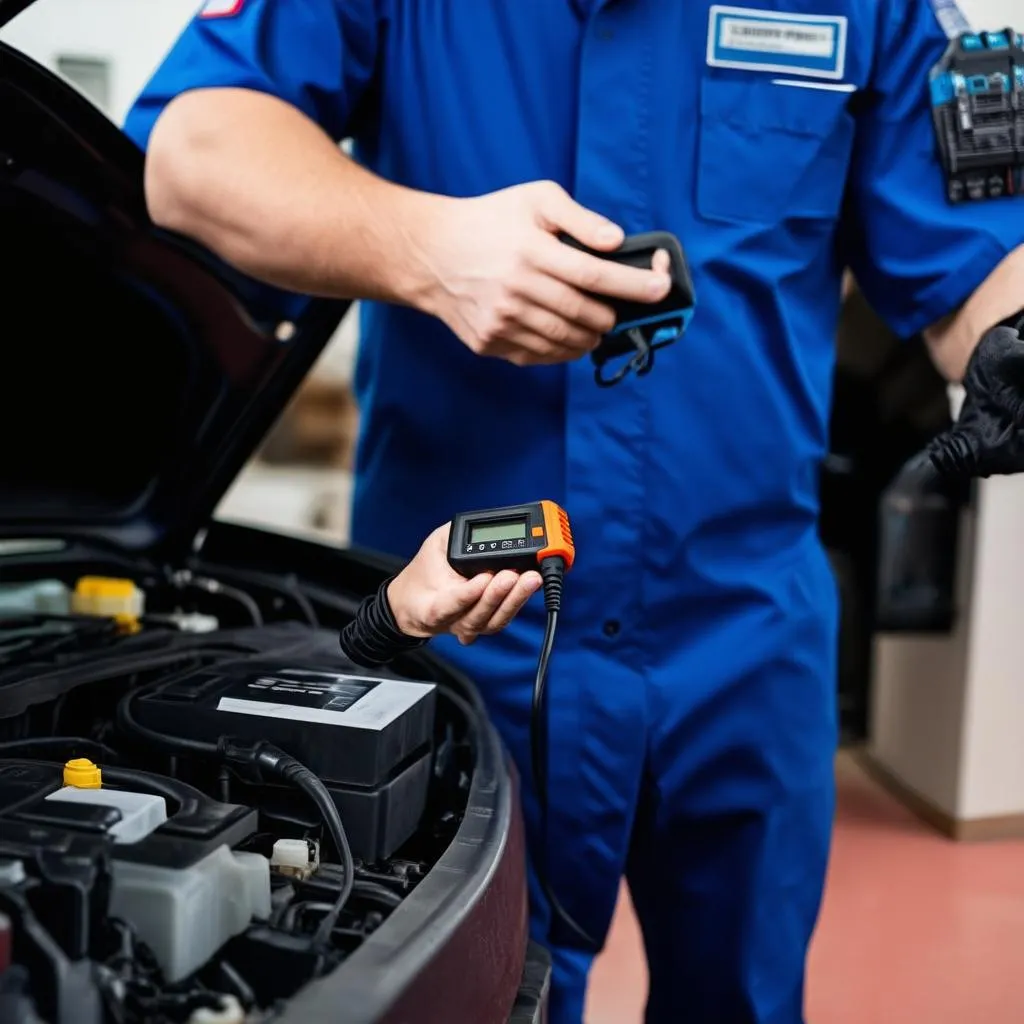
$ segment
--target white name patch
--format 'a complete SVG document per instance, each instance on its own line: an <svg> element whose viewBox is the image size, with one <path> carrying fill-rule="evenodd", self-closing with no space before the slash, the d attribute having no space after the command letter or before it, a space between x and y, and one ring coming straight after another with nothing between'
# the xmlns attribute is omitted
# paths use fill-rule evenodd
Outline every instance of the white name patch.
<svg viewBox="0 0 1024 1024"><path fill-rule="evenodd" d="M848 19L844 16L797 15L715 4L710 11L706 61L710 66L770 72L783 72L819 78L841 79L845 72Z"/></svg>

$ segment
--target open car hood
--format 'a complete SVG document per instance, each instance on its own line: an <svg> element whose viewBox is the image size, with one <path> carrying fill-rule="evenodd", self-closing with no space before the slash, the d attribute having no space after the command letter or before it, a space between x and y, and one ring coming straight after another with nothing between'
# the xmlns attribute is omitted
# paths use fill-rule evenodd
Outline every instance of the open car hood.
<svg viewBox="0 0 1024 1024"><path fill-rule="evenodd" d="M155 228L143 201L143 154L116 126L67 84L10 46L0 44L0 235L5 253L0 278L0 538L87 537L156 559L176 558L188 550L238 473L273 424L338 325L348 303L298 299L258 287L192 244ZM0 25L29 4L26 0L0 0ZM282 323L286 299L301 312Z"/></svg>

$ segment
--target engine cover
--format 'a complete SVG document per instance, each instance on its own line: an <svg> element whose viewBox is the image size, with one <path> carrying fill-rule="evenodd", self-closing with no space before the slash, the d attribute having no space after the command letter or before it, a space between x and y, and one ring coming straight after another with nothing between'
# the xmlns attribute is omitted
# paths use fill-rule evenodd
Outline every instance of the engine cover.
<svg viewBox="0 0 1024 1024"><path fill-rule="evenodd" d="M435 684L393 677L361 675L355 668L339 672L339 654L326 660L284 661L279 658L249 658L178 676L153 689L134 702L134 715L140 724L161 733L213 743L226 736L236 740L265 740L289 752L323 780L342 815L354 856L368 862L388 858L413 834L425 808L430 777L436 694ZM297 812L294 792L284 787L263 784L253 797L263 812L287 817Z"/></svg>

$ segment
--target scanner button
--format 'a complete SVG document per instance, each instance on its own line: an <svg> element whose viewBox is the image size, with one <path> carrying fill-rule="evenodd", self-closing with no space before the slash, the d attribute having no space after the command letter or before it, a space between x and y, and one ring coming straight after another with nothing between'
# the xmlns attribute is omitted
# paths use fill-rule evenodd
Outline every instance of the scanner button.
<svg viewBox="0 0 1024 1024"><path fill-rule="evenodd" d="M540 538L544 536L544 528L541 526L534 526L532 529L532 536L536 538Z"/></svg>

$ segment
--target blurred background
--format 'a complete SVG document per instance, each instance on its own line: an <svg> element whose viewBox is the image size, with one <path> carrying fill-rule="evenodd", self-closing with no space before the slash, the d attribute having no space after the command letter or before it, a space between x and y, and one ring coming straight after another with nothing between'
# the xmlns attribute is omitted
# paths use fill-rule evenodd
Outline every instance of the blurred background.
<svg viewBox="0 0 1024 1024"><path fill-rule="evenodd" d="M346 544L348 539L348 504L352 450L357 427L357 415L349 384L356 344L357 312L353 309L267 442L223 502L219 515L224 518L270 525L282 530ZM2 37L75 86L116 123L121 124L134 98L198 6L196 0L40 0L0 32Z"/></svg>
<svg viewBox="0 0 1024 1024"><path fill-rule="evenodd" d="M840 793L835 850L822 921L812 954L808 1020L815 1024L1024 1024L1024 990L1015 977L1024 964L1024 689L1014 637L1024 599L1024 481L1004 480L983 482L965 512L921 556L939 585L928 608L912 623L878 605L879 501L898 466L950 420L950 398L918 339L903 343L886 329L849 279L839 334L831 449L822 474L822 533L832 557L843 605L839 689L844 750L837 768ZM352 462L359 415L350 385L358 324L353 311L218 511L218 516L347 545ZM136 94L197 5L194 0L40 0L1 34L65 79L119 124ZM589 1024L636 1024L641 1018L645 980L641 941L625 893L613 935L592 982ZM961 7L976 27L1001 28L1024 19L1024 0L962 0Z"/></svg>

